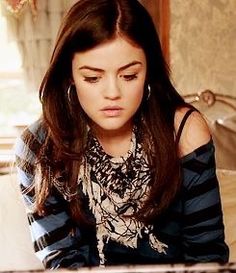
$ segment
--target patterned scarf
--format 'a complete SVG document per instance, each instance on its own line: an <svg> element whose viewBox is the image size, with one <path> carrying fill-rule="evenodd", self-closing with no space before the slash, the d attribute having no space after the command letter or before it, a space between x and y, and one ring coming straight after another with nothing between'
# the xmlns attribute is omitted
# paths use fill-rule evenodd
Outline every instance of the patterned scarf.
<svg viewBox="0 0 236 273"><path fill-rule="evenodd" d="M95 216L97 233L98 249L101 265L105 265L105 258L103 252L104 244L110 239L132 248L137 248L137 239L142 237L142 230L149 234L149 242L152 248L161 253L165 253L166 245L160 242L151 232L152 226L146 226L141 222L131 216L139 210L146 199L149 191L149 184L151 177L147 158L143 152L142 145L136 141L135 132L133 132L131 142L131 147L125 156L117 158L113 158L106 154L96 138L89 134L88 151L85 158L84 165L81 169L78 179L78 183L82 183L83 193L88 195L90 208Z"/></svg>

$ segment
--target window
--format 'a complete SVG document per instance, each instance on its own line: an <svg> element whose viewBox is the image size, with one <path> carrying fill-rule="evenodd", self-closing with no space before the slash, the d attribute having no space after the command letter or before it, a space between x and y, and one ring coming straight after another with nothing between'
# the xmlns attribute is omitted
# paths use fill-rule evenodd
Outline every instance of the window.
<svg viewBox="0 0 236 273"><path fill-rule="evenodd" d="M7 25L5 17L1 14L1 5L0 8L0 61L0 130L0 137L7 137L16 136L18 132L17 128L19 128L23 125L29 124L39 116L41 108L39 101L37 92L29 91L23 77L23 72L21 68L21 57L15 42L10 40L7 30Z"/></svg>

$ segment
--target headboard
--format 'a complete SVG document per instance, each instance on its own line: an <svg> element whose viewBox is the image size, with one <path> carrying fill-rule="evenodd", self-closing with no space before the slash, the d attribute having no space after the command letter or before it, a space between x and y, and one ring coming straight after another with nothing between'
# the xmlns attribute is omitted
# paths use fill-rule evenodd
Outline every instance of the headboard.
<svg viewBox="0 0 236 273"><path fill-rule="evenodd" d="M201 92L185 95L183 96L186 102L190 103L198 109L205 117L208 123L211 130L213 139L216 147L216 159L217 167L221 169L225 169L236 170L236 97L229 95L220 94L208 89Z"/></svg>

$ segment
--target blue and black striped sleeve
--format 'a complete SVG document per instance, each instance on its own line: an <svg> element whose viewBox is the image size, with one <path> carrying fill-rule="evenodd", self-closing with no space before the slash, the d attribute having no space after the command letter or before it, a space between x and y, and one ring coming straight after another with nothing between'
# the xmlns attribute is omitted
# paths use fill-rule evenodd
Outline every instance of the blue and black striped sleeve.
<svg viewBox="0 0 236 273"><path fill-rule="evenodd" d="M183 174L184 182L183 207L184 207L183 230L183 245L185 260L187 262L227 262L229 257L229 250L225 240L223 218L222 208L218 181L216 176L215 157L214 153L215 151L212 139L210 142L200 147L193 152L182 159Z"/></svg>
<svg viewBox="0 0 236 273"><path fill-rule="evenodd" d="M43 131L38 127L37 123L26 129L16 143L16 162L18 178L25 205L26 205L30 231L36 256L40 259L46 268L54 269L59 268L76 268L88 265L88 245L82 243L80 230L72 221L67 212L67 203L59 194L51 195L48 197L45 204L48 212L46 216L41 216L36 212L32 208L34 201L34 189L32 186L34 182L36 159L35 151L41 146L43 139Z"/></svg>

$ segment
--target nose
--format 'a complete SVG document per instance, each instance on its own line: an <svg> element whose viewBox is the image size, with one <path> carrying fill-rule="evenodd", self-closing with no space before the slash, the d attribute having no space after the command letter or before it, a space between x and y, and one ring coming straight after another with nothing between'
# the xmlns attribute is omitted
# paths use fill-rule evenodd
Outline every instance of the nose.
<svg viewBox="0 0 236 273"><path fill-rule="evenodd" d="M117 81L117 79L112 78L108 80L108 83L106 87L105 88L104 92L104 96L106 99L115 100L120 98L121 94L119 85Z"/></svg>

